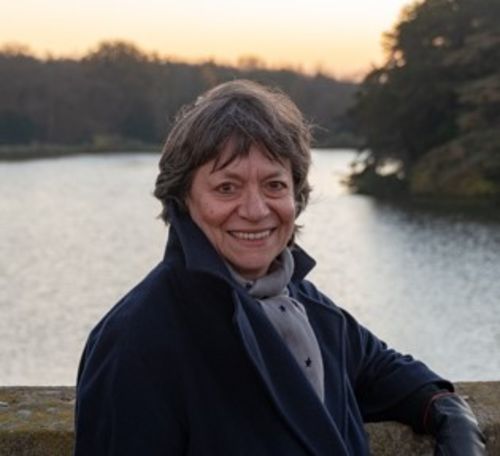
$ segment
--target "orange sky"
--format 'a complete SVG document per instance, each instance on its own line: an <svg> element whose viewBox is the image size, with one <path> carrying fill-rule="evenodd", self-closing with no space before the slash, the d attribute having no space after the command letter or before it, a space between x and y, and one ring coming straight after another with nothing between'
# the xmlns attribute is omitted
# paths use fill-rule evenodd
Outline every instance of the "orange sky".
<svg viewBox="0 0 500 456"><path fill-rule="evenodd" d="M101 40L121 39L133 42L143 50L182 60L195 61L211 59L226 63L236 63L240 57L251 56L258 57L271 66L290 66L308 71L322 70L342 77L359 76L375 64L382 63L381 33L392 28L397 19L401 8L410 2L406 0L182 0L14 0L5 2L1 9L0 45L11 43L25 44L38 54L68 55L79 56L96 46Z"/></svg>

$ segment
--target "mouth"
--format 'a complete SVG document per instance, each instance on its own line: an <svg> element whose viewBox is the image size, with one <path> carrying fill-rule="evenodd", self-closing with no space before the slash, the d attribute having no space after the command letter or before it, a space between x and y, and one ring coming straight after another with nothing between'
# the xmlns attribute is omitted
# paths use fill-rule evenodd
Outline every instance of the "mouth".
<svg viewBox="0 0 500 456"><path fill-rule="evenodd" d="M247 240L251 241L262 240L268 238L275 229L268 229L264 230L251 232L247 231L229 231L229 234L237 239L242 240Z"/></svg>

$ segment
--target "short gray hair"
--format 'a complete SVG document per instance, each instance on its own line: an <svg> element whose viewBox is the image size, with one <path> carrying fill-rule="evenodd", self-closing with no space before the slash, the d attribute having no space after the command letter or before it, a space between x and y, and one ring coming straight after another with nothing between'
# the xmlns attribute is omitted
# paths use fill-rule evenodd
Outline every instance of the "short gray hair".
<svg viewBox="0 0 500 456"><path fill-rule="evenodd" d="M163 207L161 218L168 224L170 220L167 201L174 200L182 210L187 210L185 201L190 189L195 171L201 166L217 157L231 138L233 146L232 155L228 163L237 157L247 155L251 145L261 145L273 160L290 161L294 185L294 194L297 216L307 205L311 188L308 181L308 173L311 161L310 147L311 137L311 128L295 104L283 92L246 80L237 80L221 84L205 92L192 104L181 108L165 143L159 165L160 172L157 178L154 194L161 202Z"/></svg>

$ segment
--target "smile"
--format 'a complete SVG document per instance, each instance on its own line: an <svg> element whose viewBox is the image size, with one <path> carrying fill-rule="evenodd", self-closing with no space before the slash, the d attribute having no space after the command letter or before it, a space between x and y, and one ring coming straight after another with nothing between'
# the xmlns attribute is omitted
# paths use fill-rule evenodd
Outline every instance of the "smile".
<svg viewBox="0 0 500 456"><path fill-rule="evenodd" d="M232 231L230 231L230 234L238 239L245 240L260 240L269 237L272 231L271 229L267 229L269 230L265 230L257 232Z"/></svg>

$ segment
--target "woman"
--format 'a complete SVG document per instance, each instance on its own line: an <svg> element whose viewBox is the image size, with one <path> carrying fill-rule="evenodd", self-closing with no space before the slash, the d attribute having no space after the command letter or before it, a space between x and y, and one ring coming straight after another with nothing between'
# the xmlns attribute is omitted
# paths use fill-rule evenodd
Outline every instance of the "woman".
<svg viewBox="0 0 500 456"><path fill-rule="evenodd" d="M163 205L162 218L171 226L164 260L108 313L90 335L79 370L76 419L76 455L338 455L369 455L363 421L394 419L410 424L418 432L430 432L437 436L437 454L482 455L485 448L476 422L467 404L454 394L452 385L409 356L403 356L388 347L304 279L315 262L295 244L296 219L308 202L310 187L307 179L310 162L310 131L297 108L285 95L248 81L233 81L213 88L180 113L164 147L155 193Z"/></svg>

